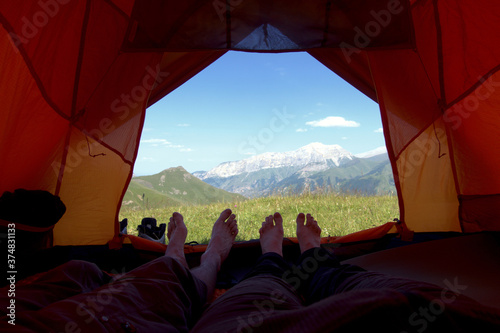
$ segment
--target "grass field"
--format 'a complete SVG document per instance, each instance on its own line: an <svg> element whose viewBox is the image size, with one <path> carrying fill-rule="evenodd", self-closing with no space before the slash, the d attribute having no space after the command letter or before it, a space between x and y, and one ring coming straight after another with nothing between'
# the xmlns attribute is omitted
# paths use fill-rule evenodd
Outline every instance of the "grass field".
<svg viewBox="0 0 500 333"><path fill-rule="evenodd" d="M170 215L176 211L182 214L188 229L187 242L195 241L201 244L208 242L213 224L223 209L231 208L238 222L239 232L236 241L255 239L259 237L258 231L265 216L272 214L277 211L281 213L284 219L284 227L285 237L295 237L295 219L299 212L312 213L322 229L322 236L340 236L379 225L399 217L399 210L396 196L368 196L325 194L305 194L297 196L277 196L265 197L236 202L193 206L173 206L160 209L140 210L129 210L125 208L120 211L120 219L129 218L128 233L137 235L137 226L141 221L143 217L153 217L157 219L157 223L168 223Z"/></svg>

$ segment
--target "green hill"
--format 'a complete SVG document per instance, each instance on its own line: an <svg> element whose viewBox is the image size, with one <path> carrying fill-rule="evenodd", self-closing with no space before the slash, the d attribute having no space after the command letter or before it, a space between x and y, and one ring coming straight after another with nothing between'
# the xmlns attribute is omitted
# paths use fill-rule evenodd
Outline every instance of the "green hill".
<svg viewBox="0 0 500 333"><path fill-rule="evenodd" d="M246 198L238 194L231 193L214 187L198 179L181 167L167 169L155 175L134 177L130 183L122 203L122 207L130 209L158 208L175 205L192 205L207 204L219 202L229 202L245 200Z"/></svg>

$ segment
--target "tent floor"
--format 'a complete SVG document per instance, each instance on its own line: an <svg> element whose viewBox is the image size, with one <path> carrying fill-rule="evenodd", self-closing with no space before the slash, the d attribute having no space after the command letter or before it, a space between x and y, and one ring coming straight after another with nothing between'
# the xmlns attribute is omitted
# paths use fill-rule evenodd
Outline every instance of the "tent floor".
<svg viewBox="0 0 500 333"><path fill-rule="evenodd" d="M500 233L478 233L452 238L432 241L378 252L358 257L344 261L348 263L358 265L366 269L428 282L443 287L443 290L452 289L472 298L485 305L500 309L500 289L497 284L500 279Z"/></svg>
<svg viewBox="0 0 500 333"><path fill-rule="evenodd" d="M477 234L443 233L416 233L412 242L403 242L392 233L376 240L339 244L322 244L326 249L335 253L341 261L358 265L367 269L429 282L447 288L451 285L458 285L463 294L473 298L486 305L500 308L500 289L496 286L500 278L500 232L490 232ZM161 255L157 253L136 250L130 245L124 245L120 250L109 250L106 244L102 246L58 246L32 254L17 257L18 280L45 271L72 259L84 260L96 263L104 271L114 274L126 272ZM235 244L228 258L223 265L218 277L218 288L226 289L238 283L253 266L261 252L259 240L254 240ZM291 264L300 256L299 245L284 239L284 256ZM185 254L190 267L198 265L202 252Z"/></svg>

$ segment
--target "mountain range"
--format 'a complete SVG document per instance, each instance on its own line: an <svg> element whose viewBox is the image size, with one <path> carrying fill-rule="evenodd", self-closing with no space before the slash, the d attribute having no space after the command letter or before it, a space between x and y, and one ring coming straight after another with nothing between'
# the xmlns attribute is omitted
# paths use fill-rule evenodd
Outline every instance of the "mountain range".
<svg viewBox="0 0 500 333"><path fill-rule="evenodd" d="M395 192L394 181L390 164L387 153L378 151L372 154L365 154L358 157L349 152L338 145L325 145L321 143L312 143L294 151L275 153L265 153L241 160L223 163L208 171L197 171L192 174L212 186L234 193L238 193L246 197L266 196L275 193L301 193L305 191L329 191L358 193L368 195L377 195Z"/></svg>
<svg viewBox="0 0 500 333"><path fill-rule="evenodd" d="M225 162L208 171L198 171L191 174L181 166L164 170L155 175L133 177L122 202L123 207L135 209L142 208L157 208L170 205L205 204L216 202L229 202L274 194L299 194L305 192L333 192L354 193L366 195L381 195L395 192L394 180L387 153L382 149L356 156L337 145L326 145L319 143L312 143L294 151L262 154L238 161Z"/></svg>

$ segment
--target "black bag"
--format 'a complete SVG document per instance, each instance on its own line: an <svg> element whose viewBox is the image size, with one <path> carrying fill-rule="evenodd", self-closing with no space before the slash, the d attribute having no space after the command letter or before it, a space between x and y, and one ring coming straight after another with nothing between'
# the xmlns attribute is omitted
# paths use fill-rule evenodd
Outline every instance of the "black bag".
<svg viewBox="0 0 500 333"><path fill-rule="evenodd" d="M166 224L162 223L158 228L156 219L151 217L147 217L142 219L141 224L137 228L139 237L155 241L160 243L165 244L165 236Z"/></svg>
<svg viewBox="0 0 500 333"><path fill-rule="evenodd" d="M59 197L54 195L47 191L41 190L36 190L16 189L13 193L8 191L4 192L0 198L0 235L6 238L7 234L11 234L15 233L16 251L19 254L28 253L52 246L52 230L54 226L65 213L66 207Z"/></svg>

